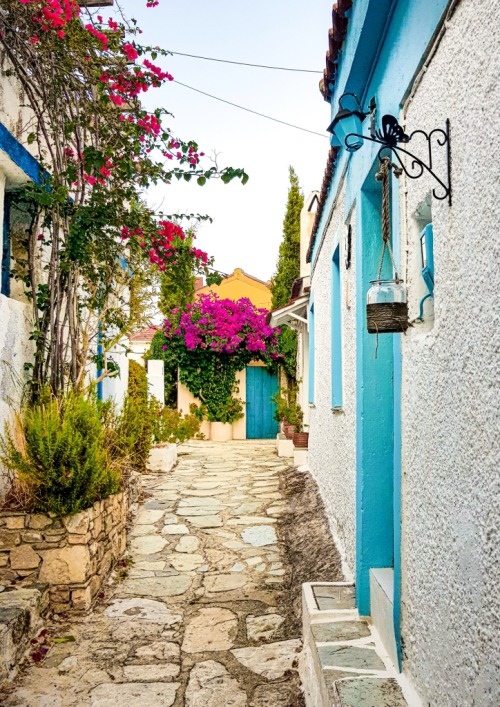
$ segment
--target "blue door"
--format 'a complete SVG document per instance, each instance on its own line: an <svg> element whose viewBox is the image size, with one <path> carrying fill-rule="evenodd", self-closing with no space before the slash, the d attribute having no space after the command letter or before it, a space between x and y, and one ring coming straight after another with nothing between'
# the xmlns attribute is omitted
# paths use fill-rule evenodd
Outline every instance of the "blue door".
<svg viewBox="0 0 500 707"><path fill-rule="evenodd" d="M275 437L279 428L278 423L274 418L275 406L270 397L278 391L277 375L270 373L265 367L246 367L246 435L248 439L270 439Z"/></svg>

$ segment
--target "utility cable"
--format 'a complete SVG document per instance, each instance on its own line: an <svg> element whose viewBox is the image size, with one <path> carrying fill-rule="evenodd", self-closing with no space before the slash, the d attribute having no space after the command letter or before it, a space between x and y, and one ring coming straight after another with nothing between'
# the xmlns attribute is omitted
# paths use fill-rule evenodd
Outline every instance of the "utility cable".
<svg viewBox="0 0 500 707"><path fill-rule="evenodd" d="M187 85L174 78L175 83L196 92L216 100L240 109L250 113L281 124L296 129L325 138L329 138L327 135L298 126L272 117L234 103Z"/></svg>
<svg viewBox="0 0 500 707"><path fill-rule="evenodd" d="M319 70L313 70L284 67L267 65L263 65L244 62L228 60L184 53L169 50L170 54L193 58L217 62L257 68L286 71L306 73L323 74L323 72Z"/></svg>

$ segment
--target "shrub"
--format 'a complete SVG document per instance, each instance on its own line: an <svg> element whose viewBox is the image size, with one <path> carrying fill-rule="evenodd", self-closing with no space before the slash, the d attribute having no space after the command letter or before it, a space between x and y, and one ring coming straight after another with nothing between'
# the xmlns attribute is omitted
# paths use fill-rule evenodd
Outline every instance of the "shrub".
<svg viewBox="0 0 500 707"><path fill-rule="evenodd" d="M158 405L158 411L154 419L154 424L153 437L155 442L160 443L176 443L181 444L189 439L196 438L200 438L200 419L193 414L185 415L174 409L165 407L160 410Z"/></svg>
<svg viewBox="0 0 500 707"><path fill-rule="evenodd" d="M232 396L215 403L208 407L207 419L212 422L218 422L231 424L244 416L243 402L238 398Z"/></svg>
<svg viewBox="0 0 500 707"><path fill-rule="evenodd" d="M63 515L74 514L119 491L121 486L121 475L111 467L104 443L104 430L96 405L81 395L69 394L62 400L51 398L24 410L17 416L15 430L6 426L4 435L0 440L1 461L12 471L16 472L18 481L25 489L32 510Z"/></svg>
<svg viewBox="0 0 500 707"><path fill-rule="evenodd" d="M129 363L129 381L128 394L125 399L122 412L117 421L116 445L123 456L128 458L132 466L142 472L146 466L152 441L153 431L153 418L154 410L148 402L148 386L146 369L132 359Z"/></svg>
<svg viewBox="0 0 500 707"><path fill-rule="evenodd" d="M148 385L146 369L134 360L129 360L129 370L128 395L139 401L147 402L148 396Z"/></svg>
<svg viewBox="0 0 500 707"><path fill-rule="evenodd" d="M271 398L276 407L274 414L274 419L279 422L287 422L294 426L296 432L300 432L302 428L303 416L303 412L297 400L297 390L296 386L292 386L281 391L276 392Z"/></svg>

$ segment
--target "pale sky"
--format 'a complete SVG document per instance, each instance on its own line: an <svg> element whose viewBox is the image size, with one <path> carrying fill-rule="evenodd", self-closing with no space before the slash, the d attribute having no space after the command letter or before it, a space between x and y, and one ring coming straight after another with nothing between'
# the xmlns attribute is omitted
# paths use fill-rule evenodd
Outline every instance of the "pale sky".
<svg viewBox="0 0 500 707"><path fill-rule="evenodd" d="M215 265L224 272L232 272L237 266L266 281L274 272L282 230L288 187L288 165L294 166L305 194L320 188L329 148L326 129L330 121L330 110L317 89L321 74L294 73L236 66L176 56L156 61L180 81L208 93L290 123L322 133L325 137L305 133L255 116L196 93L174 83L149 92L144 101L148 109L160 104L174 114L173 131L184 139L195 139L204 153L219 152L219 166L243 167L251 177L246 186L236 181L226 186L217 179L201 188L195 183L177 183L152 189L149 198L152 205L161 205L165 212L208 213L213 219L213 224L203 224L196 244L215 257ZM332 0L255 0L243 3L232 0L161 0L158 8L146 9L146 0L119 0L126 15L135 17L144 31L141 39L144 44L159 45L169 50L237 61L323 71L331 17Z"/></svg>

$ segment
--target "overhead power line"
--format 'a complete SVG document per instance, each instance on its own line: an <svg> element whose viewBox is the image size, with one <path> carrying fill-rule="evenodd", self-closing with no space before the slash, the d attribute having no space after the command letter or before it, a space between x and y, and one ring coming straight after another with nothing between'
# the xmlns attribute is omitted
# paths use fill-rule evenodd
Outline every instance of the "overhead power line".
<svg viewBox="0 0 500 707"><path fill-rule="evenodd" d="M188 89L229 105L258 116L284 125L305 132L325 138L329 137L325 134L321 133L304 128L272 117L239 105L190 86L183 83L175 79L174 82Z"/></svg>
<svg viewBox="0 0 500 707"><path fill-rule="evenodd" d="M217 62L264 69L286 71L319 74L323 74L323 72L319 70L300 69L296 68L265 65L236 61L228 60L185 53L172 51L169 50L171 54L175 55Z"/></svg>

